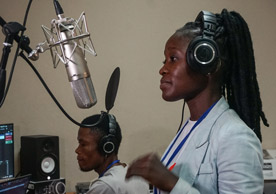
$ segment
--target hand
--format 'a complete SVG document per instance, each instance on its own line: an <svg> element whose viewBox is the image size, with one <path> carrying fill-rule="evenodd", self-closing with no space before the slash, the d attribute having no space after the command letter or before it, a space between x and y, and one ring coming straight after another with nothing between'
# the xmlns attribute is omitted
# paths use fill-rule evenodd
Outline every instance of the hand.
<svg viewBox="0 0 276 194"><path fill-rule="evenodd" d="M160 189L164 191L171 191L175 185L178 180L178 177L176 176L165 167L160 161L159 157L154 153L150 153L137 159L131 163L129 167L126 175L126 179L127 179L133 176L140 176L147 180L149 183Z"/></svg>

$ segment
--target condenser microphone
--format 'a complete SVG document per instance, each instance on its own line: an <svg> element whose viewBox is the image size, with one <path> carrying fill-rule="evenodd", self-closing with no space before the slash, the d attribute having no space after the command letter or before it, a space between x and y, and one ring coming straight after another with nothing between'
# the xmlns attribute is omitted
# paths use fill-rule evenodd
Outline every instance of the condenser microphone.
<svg viewBox="0 0 276 194"><path fill-rule="evenodd" d="M97 100L96 95L90 74L84 54L84 50L79 46L81 39L74 35L77 34L75 20L69 19L64 17L63 11L58 1L54 0L54 4L57 16L58 16L58 20L53 20L52 23L54 22L56 26L56 32L58 40L57 44L59 44L62 55L63 61L65 65L69 81L71 85L76 102L79 108L89 108L96 104Z"/></svg>

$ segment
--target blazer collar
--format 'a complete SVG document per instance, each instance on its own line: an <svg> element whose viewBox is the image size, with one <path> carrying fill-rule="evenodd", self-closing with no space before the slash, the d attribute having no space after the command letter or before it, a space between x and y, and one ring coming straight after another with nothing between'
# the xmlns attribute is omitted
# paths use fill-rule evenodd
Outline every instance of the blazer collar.
<svg viewBox="0 0 276 194"><path fill-rule="evenodd" d="M194 132L193 138L191 140L196 148L198 148L200 147L208 141L211 131L212 128L216 121L220 116L220 115L228 109L229 109L229 106L224 97L221 97L220 99L206 117L197 127Z"/></svg>
<svg viewBox="0 0 276 194"><path fill-rule="evenodd" d="M209 113L206 117L197 127L193 132L194 133L184 152L182 153L186 156L181 158L182 163L189 163L189 165L177 165L172 171L179 175L179 171L184 171L182 172L188 176L182 177L182 178L189 182L191 185L193 184L200 167L200 165L205 156L209 143L208 143L212 128L217 119L219 118L222 113L229 109L229 106L224 97L222 97L216 104Z"/></svg>

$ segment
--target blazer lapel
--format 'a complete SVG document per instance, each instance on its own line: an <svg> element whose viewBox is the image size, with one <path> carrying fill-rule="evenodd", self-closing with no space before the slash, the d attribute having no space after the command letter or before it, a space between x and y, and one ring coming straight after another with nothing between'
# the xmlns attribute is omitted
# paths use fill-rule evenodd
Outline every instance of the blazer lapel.
<svg viewBox="0 0 276 194"><path fill-rule="evenodd" d="M182 165L176 165L173 171L177 174L181 173L181 178L185 180L192 185L194 182L200 168L200 166L204 159L207 151L208 150L209 140L212 131L212 127L215 122L222 113L229 108L229 107L224 98L222 97L213 108L206 117L197 127L193 132L194 133L191 138L182 154L182 155L179 159L178 163L184 164Z"/></svg>

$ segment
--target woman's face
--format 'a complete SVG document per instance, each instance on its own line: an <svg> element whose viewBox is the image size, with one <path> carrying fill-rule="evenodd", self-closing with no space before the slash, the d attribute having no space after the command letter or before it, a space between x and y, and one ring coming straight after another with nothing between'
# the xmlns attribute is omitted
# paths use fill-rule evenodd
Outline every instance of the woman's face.
<svg viewBox="0 0 276 194"><path fill-rule="evenodd" d="M199 94L207 85L208 81L207 76L205 76L192 70L188 65L186 61L186 50L190 41L186 38L178 35L174 35L170 37L165 46L165 52L164 50L165 59L163 67L161 68L159 72L162 77L160 81L160 88L162 91L162 98L167 101L176 101L181 99L185 99L187 101L193 98Z"/></svg>

